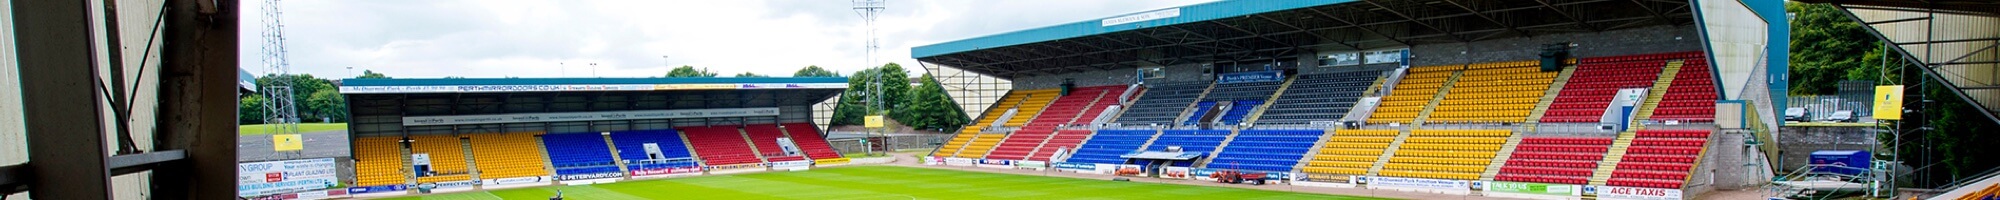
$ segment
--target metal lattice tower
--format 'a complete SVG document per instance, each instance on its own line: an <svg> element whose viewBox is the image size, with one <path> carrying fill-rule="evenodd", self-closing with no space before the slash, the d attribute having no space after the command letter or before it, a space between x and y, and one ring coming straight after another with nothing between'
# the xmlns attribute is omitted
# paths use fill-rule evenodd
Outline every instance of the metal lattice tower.
<svg viewBox="0 0 2000 200"><path fill-rule="evenodd" d="M878 18L880 12L885 9L885 0L853 0L853 8L862 18L867 28L867 38L865 44L865 62L864 67L868 67L877 63L875 55L879 48L878 41L876 34L875 22ZM884 108L881 98L882 94L881 72L877 72L871 84L870 95L871 110Z"/></svg>
<svg viewBox="0 0 2000 200"><path fill-rule="evenodd" d="M876 29L874 24L877 19L880 12L885 9L884 0L853 0L853 8L863 19L867 29L867 38L865 44L865 63L863 67L868 67L877 63L875 55L879 48L876 33ZM868 99L870 115L878 111L886 110L883 95L883 88L884 84L882 80L883 71L878 70L871 81L872 86L869 92ZM868 154L874 154L874 148L864 145L863 148L868 150ZM873 131L878 132L882 131L880 128ZM863 140L865 145L867 140L865 137ZM884 149L885 152L890 149Z"/></svg>
<svg viewBox="0 0 2000 200"><path fill-rule="evenodd" d="M264 0L263 13L263 53L262 58L266 73L275 75L271 83L263 86L263 92L266 98L265 107L265 123L270 125L273 134L299 134L297 126L299 122L289 76L289 64L286 57L285 39L283 33L282 12L279 0Z"/></svg>

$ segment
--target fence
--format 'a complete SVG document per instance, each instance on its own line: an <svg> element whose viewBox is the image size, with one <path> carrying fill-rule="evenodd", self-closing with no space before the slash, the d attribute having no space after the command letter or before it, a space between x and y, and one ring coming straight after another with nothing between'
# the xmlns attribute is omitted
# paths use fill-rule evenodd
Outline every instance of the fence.
<svg viewBox="0 0 2000 200"><path fill-rule="evenodd" d="M1844 94L1840 95L1797 95L1787 97L1791 108L1801 108L1808 112L1809 121L1816 121L1824 119L1836 111L1853 111L1853 118L1859 119L1872 116L1872 109L1873 99L1867 94Z"/></svg>
<svg viewBox="0 0 2000 200"><path fill-rule="evenodd" d="M954 136L950 134L919 134L893 133L886 135L879 134L868 137L867 146L871 146L875 151L917 149L935 149ZM855 132L835 132L829 135L844 135L852 137L829 138L828 142L837 151L844 153L860 153L870 151L864 145L861 137L868 134Z"/></svg>

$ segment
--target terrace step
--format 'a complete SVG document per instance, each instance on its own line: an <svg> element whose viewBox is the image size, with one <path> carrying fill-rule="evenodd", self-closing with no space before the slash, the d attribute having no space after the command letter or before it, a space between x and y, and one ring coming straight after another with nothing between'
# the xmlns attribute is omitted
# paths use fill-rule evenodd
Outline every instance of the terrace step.
<svg viewBox="0 0 2000 200"><path fill-rule="evenodd" d="M1598 167L1593 173L1589 183L1592 185L1603 185L1612 176L1612 172L1620 161L1621 162L1636 135L1636 131L1626 131L1620 133L1608 150L1603 159L1599 162Z"/></svg>
<svg viewBox="0 0 2000 200"><path fill-rule="evenodd" d="M1412 130L1400 130L1398 134L1388 147L1385 148L1383 152L1367 171L1367 176L1377 176L1378 174L1384 167L1390 159L1411 134ZM1435 99L1432 104L1435 105Z"/></svg>
<svg viewBox="0 0 2000 200"><path fill-rule="evenodd" d="M1531 124L1538 124L1540 120L1555 101L1555 99L1559 96L1560 92L1574 74L1578 67L1574 65L1574 59L1569 62L1552 82L1549 88L1539 102L1530 113L1526 121Z"/></svg>
<svg viewBox="0 0 2000 200"><path fill-rule="evenodd" d="M1460 66L1458 70L1453 71L1443 83L1439 87L1433 98L1427 103L1412 122L1411 126L1413 129L1421 126L1427 121L1429 116L1443 100L1447 95L1452 87L1462 76L1465 70L1465 66ZM1371 173L1375 172L1371 169Z"/></svg>
<svg viewBox="0 0 2000 200"><path fill-rule="evenodd" d="M1491 161L1485 171L1480 176L1480 180L1485 181L1492 181L1500 171L1500 169L1511 156L1523 139L1527 132L1512 134L1508 138L1506 143L1495 153L1495 157Z"/></svg>

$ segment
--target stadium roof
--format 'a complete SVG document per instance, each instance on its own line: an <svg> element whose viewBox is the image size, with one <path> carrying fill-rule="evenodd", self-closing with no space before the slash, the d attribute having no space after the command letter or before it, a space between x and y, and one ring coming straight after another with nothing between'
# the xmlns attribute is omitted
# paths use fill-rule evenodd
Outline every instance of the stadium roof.
<svg viewBox="0 0 2000 200"><path fill-rule="evenodd" d="M1796 0L1801 2L1814 3L1836 3L1853 8L1883 10L1917 12L1931 12L1957 14L1993 16L2000 16L2000 1L1986 0L1924 0L1920 1L1914 0Z"/></svg>
<svg viewBox="0 0 2000 200"><path fill-rule="evenodd" d="M239 69L239 83L238 81L239 90L245 93L253 93L257 91L257 87L255 81L256 77L250 73L244 70Z"/></svg>
<svg viewBox="0 0 2000 200"><path fill-rule="evenodd" d="M671 90L753 90L776 89L817 89L844 90L847 85L847 79L840 77L813 77L809 78L456 78L434 79L344 79L339 91L344 94L357 94L368 93L383 94L406 93L483 93L506 92L568 92L591 91L648 91Z"/></svg>
<svg viewBox="0 0 2000 200"><path fill-rule="evenodd" d="M924 62L950 66L981 74L1010 79L1026 75L1078 72L1091 69L1105 70L1148 65L1163 65L1292 57L1306 50L1362 50L1399 48L1422 44L1453 43L1568 33L1595 32L1660 25L1693 25L1692 9L1687 1L1641 0L1229 0L1149 11L921 46L911 49L913 57Z"/></svg>
<svg viewBox="0 0 2000 200"><path fill-rule="evenodd" d="M450 85L567 85L590 84L739 84L774 83L847 83L847 78L841 77L805 77L801 78L779 77L738 78L733 77L706 77L702 78L441 78L419 79L400 78L390 79L346 79L342 81L347 86L427 86Z"/></svg>

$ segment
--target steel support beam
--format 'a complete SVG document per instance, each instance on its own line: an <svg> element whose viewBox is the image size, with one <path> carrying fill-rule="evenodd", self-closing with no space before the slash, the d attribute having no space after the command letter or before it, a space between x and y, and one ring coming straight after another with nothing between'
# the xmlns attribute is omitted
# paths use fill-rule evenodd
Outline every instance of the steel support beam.
<svg viewBox="0 0 2000 200"><path fill-rule="evenodd" d="M1438 27L1417 19L1393 8L1388 7L1372 0L1364 0L1364 2L1377 7L1394 15L1405 19L1410 22L1415 23L1421 26L1447 34L1456 39L1462 43L1471 41L1466 38L1457 34L1456 32Z"/></svg>
<svg viewBox="0 0 2000 200"><path fill-rule="evenodd" d="M1488 16L1468 6L1462 4L1453 0L1443 0L1447 3L1471 13L1496 25L1503 27L1524 37L1532 37L1532 35L1509 24L1504 23L1494 18Z"/></svg>
<svg viewBox="0 0 2000 200"><path fill-rule="evenodd" d="M1562 17L1571 21L1579 26L1590 30L1594 32L1600 32L1604 30L1591 24L1584 22L1586 21L1576 17L1574 15L1570 14L1549 3L1547 0L1535 0L1535 2L1539 3L1557 14Z"/></svg>
<svg viewBox="0 0 2000 200"><path fill-rule="evenodd" d="M12 5L16 51L19 70L23 108L24 120L30 173L40 175L29 182L31 197L37 199L112 199L106 132L100 105L107 103L105 93L95 92L100 88L96 50L98 43L93 39L90 2L77 0L57 1L13 0Z"/></svg>
<svg viewBox="0 0 2000 200"><path fill-rule="evenodd" d="M153 199L236 199L236 108L238 104L235 90L237 79L235 74L238 69L239 1L167 0L163 6L167 6L161 37L163 41L161 60L159 110L154 143L156 149L184 149L186 158L182 161L154 168L149 196Z"/></svg>

